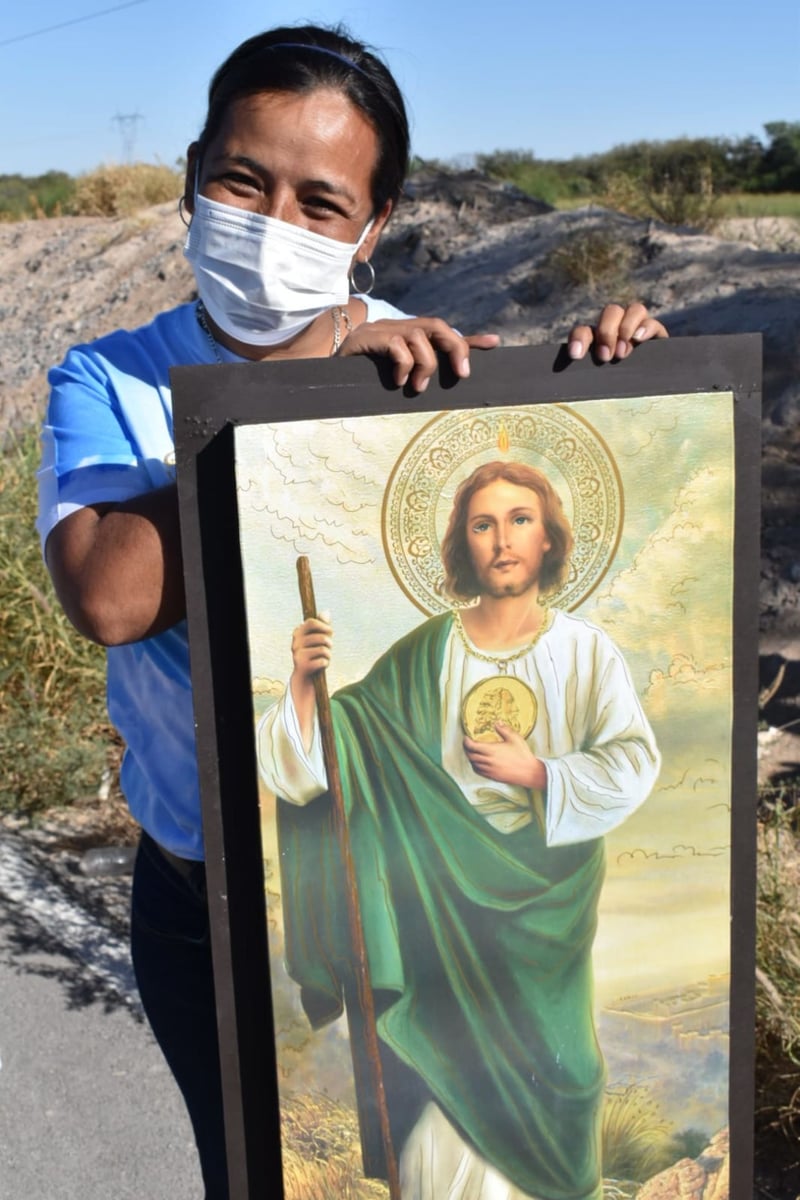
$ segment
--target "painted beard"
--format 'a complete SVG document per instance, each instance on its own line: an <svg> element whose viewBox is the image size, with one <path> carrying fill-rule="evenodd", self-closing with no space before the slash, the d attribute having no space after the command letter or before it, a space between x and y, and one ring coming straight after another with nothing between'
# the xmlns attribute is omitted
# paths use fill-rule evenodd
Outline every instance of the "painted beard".
<svg viewBox="0 0 800 1200"><path fill-rule="evenodd" d="M523 579L514 581L510 580L506 582L492 578L491 568L485 571L476 572L481 593L494 598L515 597L523 595L538 585L540 572L538 570L529 572Z"/></svg>

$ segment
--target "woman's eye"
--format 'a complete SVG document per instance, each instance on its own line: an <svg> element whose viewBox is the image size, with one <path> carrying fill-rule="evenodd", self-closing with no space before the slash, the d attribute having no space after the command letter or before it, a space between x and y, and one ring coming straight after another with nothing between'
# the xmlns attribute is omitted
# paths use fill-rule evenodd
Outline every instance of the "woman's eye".
<svg viewBox="0 0 800 1200"><path fill-rule="evenodd" d="M238 187L257 188L257 181L252 177L239 173L230 173L224 177L224 183Z"/></svg>
<svg viewBox="0 0 800 1200"><path fill-rule="evenodd" d="M515 519L515 524L525 524L530 523L531 519L529 516L523 515L518 515Z"/></svg>
<svg viewBox="0 0 800 1200"><path fill-rule="evenodd" d="M304 204L313 210L318 211L334 213L338 215L343 215L338 207L327 198L320 196L313 196L305 199Z"/></svg>
<svg viewBox="0 0 800 1200"><path fill-rule="evenodd" d="M489 527L488 522L481 522L473 526L473 533L482 533L487 531Z"/></svg>

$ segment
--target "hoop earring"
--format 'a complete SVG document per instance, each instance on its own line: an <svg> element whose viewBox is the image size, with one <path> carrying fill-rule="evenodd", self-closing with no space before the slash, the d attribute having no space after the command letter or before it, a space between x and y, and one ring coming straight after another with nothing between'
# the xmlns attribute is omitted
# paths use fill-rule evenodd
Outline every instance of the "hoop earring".
<svg viewBox="0 0 800 1200"><path fill-rule="evenodd" d="M190 228L191 221L186 219L185 206L185 198L182 194L178 202L178 213L181 220L185 227Z"/></svg>
<svg viewBox="0 0 800 1200"><path fill-rule="evenodd" d="M363 295L370 295L374 287L376 276L375 270L369 259L362 261L356 261L351 267L348 278L353 291ZM356 270L360 267L364 267L369 273L369 282L367 287L359 289L355 279Z"/></svg>

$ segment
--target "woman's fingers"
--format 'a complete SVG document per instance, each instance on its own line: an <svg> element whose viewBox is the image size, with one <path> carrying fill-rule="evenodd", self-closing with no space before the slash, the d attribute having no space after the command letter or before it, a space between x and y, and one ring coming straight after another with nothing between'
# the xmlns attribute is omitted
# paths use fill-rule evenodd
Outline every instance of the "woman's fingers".
<svg viewBox="0 0 800 1200"><path fill-rule="evenodd" d="M606 305L601 313L596 326L580 325L573 328L568 338L568 352L571 358L580 360L592 348L595 357L600 363L627 357L638 343L653 338L665 338L669 336L663 324L650 316L645 306L637 301L625 307L619 304Z"/></svg>
<svg viewBox="0 0 800 1200"><path fill-rule="evenodd" d="M491 349L499 343L499 337L487 334L464 337L440 318L415 318L366 322L356 328L343 342L338 353L343 356L358 354L385 354L394 364L393 376L396 384L401 387L407 384L417 392L424 392L436 371L440 354L446 354L455 375L461 379L470 375L469 355L471 349Z"/></svg>

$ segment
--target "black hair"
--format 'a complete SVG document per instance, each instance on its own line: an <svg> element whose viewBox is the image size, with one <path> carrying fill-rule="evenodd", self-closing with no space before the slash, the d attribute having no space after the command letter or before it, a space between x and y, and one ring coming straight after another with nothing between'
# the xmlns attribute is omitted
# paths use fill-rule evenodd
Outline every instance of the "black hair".
<svg viewBox="0 0 800 1200"><path fill-rule="evenodd" d="M198 141L198 149L201 156L218 130L231 103L241 97L264 91L307 93L321 87L335 88L347 97L371 123L378 139L379 151L371 186L373 212L380 212L387 200L395 201L400 194L408 167L409 151L409 126L403 97L388 68L373 51L354 39L340 26L329 28L311 25L275 28L250 38L237 47L215 72L209 87L208 114Z"/></svg>

